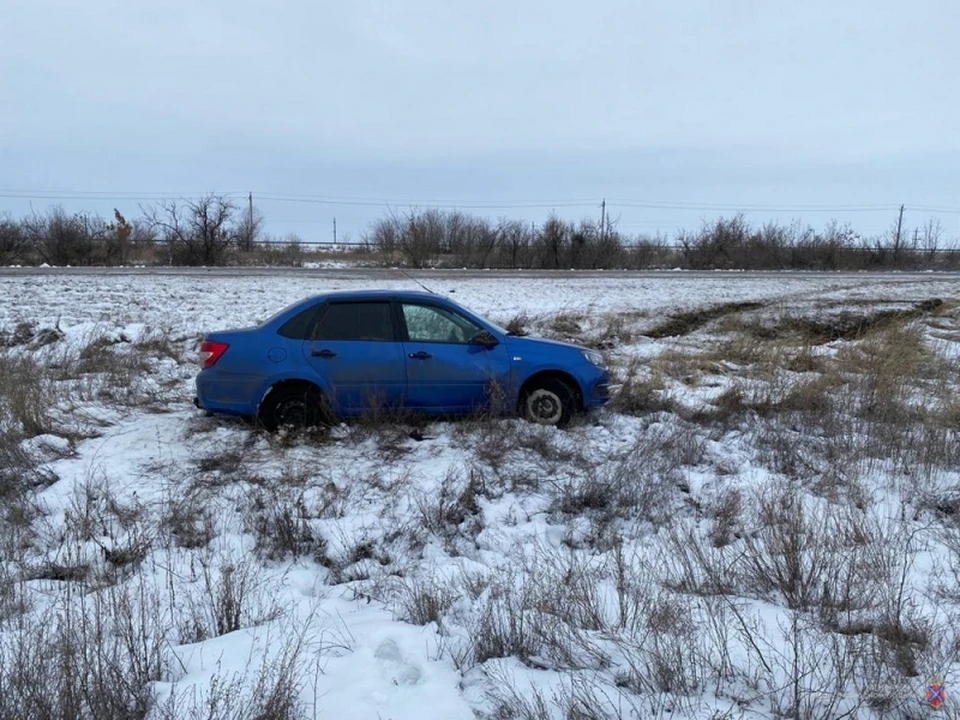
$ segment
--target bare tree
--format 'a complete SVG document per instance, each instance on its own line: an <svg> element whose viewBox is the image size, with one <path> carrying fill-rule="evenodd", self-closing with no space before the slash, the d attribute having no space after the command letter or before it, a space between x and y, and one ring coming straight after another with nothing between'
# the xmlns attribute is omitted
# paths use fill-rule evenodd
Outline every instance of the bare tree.
<svg viewBox="0 0 960 720"><path fill-rule="evenodd" d="M444 234L443 249L451 254L453 262L459 265L470 265L473 260L475 237L473 226L475 219L466 216L458 211L448 212L443 216Z"/></svg>
<svg viewBox="0 0 960 720"><path fill-rule="evenodd" d="M389 264L399 251L404 230L403 223L396 215L392 214L388 217L377 220L363 238L364 243L375 251L380 257L382 262Z"/></svg>
<svg viewBox="0 0 960 720"><path fill-rule="evenodd" d="M437 210L429 210L422 213L411 212L406 219L404 230L400 237L399 248L411 266L417 268L430 266L444 249L449 250L442 213Z"/></svg>
<svg viewBox="0 0 960 720"><path fill-rule="evenodd" d="M472 223L472 231L474 235L475 254L476 256L475 261L481 269L487 267L490 258L495 252L499 246L502 240L502 236L500 228L491 226L487 221L478 220Z"/></svg>
<svg viewBox="0 0 960 720"><path fill-rule="evenodd" d="M0 220L0 264L8 264L24 262L28 253L28 247L25 235L20 224L8 216L2 216Z"/></svg>
<svg viewBox="0 0 960 720"><path fill-rule="evenodd" d="M237 224L236 231L236 241L238 250L247 253L252 252L256 247L261 238L264 224L264 219L262 214L258 209L254 208L252 215L248 212L243 212Z"/></svg>
<svg viewBox="0 0 960 720"><path fill-rule="evenodd" d="M112 264L125 265L129 259L131 238L133 234L134 228L118 210L114 208L114 222L109 224L106 229L105 246L106 264Z"/></svg>
<svg viewBox="0 0 960 720"><path fill-rule="evenodd" d="M88 265L106 262L104 247L108 230L107 224L100 216L80 213L69 216L61 206L56 206L43 215L36 213L22 221L21 229L26 240L42 262L57 266L78 265Z"/></svg>
<svg viewBox="0 0 960 720"><path fill-rule="evenodd" d="M557 217L552 214L544 224L543 228L539 234L538 239L541 266L546 267L559 268L563 257L565 256L568 243L569 227Z"/></svg>
<svg viewBox="0 0 960 720"><path fill-rule="evenodd" d="M159 232L161 239L167 244L169 264L200 265L219 265L226 261L229 249L237 236L237 227L232 221L237 207L226 198L211 194L194 201L162 201L159 206L142 209L150 225Z"/></svg>
<svg viewBox="0 0 960 720"><path fill-rule="evenodd" d="M520 221L511 221L501 217L499 221L498 230L501 240L499 249L504 258L501 264L506 264L512 268L519 268L521 263L525 264L529 261L528 257L531 240L531 232L526 224Z"/></svg>
<svg viewBox="0 0 960 720"><path fill-rule="evenodd" d="M625 266L633 267L642 269L656 266L670 257L671 250L666 236L658 234L651 236L639 236L625 246Z"/></svg>
<svg viewBox="0 0 960 720"><path fill-rule="evenodd" d="M922 249L926 262L930 264L934 264L938 252L943 231L942 225L939 219L930 217L920 230L920 248Z"/></svg>

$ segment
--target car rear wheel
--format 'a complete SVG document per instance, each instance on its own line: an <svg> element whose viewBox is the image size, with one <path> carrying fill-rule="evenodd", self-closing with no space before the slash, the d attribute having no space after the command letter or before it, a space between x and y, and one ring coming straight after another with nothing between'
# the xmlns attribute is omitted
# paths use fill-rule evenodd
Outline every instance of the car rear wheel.
<svg viewBox="0 0 960 720"><path fill-rule="evenodd" d="M263 400L258 415L258 420L262 427L272 433L283 427L301 428L306 427L315 427L329 422L329 413L326 407L325 399L321 391L314 387L305 385L291 385L273 388Z"/></svg>
<svg viewBox="0 0 960 720"><path fill-rule="evenodd" d="M568 384L556 378L545 378L536 382L524 391L520 403L520 413L526 420L539 424L560 427L564 427L570 422L576 409L576 394Z"/></svg>

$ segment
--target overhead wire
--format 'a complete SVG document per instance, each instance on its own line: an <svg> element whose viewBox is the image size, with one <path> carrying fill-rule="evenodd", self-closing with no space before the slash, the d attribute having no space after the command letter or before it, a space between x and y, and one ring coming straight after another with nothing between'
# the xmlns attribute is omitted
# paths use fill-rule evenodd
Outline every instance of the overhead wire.
<svg viewBox="0 0 960 720"><path fill-rule="evenodd" d="M580 198L569 198L553 200L429 200L409 198L345 197L321 195L290 194L268 191L252 191L257 202L369 207L413 207L435 209L521 209L599 207L600 201ZM746 203L742 204L703 202L624 199L610 198L605 201L608 209L612 207L683 211L758 212L835 213L888 212L898 210L900 204L813 204L803 205ZM47 190L0 189L0 199L41 200L86 200L159 202L208 195L214 195L234 199L246 199L251 191L194 192ZM960 214L960 207L927 204L907 205L910 210L933 213Z"/></svg>

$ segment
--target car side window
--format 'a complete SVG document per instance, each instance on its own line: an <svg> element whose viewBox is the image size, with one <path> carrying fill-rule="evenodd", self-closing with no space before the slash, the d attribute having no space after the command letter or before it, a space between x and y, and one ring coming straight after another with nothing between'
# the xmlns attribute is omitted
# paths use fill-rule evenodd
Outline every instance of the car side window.
<svg viewBox="0 0 960 720"><path fill-rule="evenodd" d="M343 341L394 341L394 331L391 306L390 302L347 302L328 305L314 332L314 340Z"/></svg>
<svg viewBox="0 0 960 720"><path fill-rule="evenodd" d="M321 307L313 306L299 313L288 321L278 330L278 334L288 338L301 340L308 339L315 319Z"/></svg>
<svg viewBox="0 0 960 720"><path fill-rule="evenodd" d="M472 337L483 329L463 316L450 310L436 306L404 303L402 307L403 316L405 321L409 340L419 342L468 343Z"/></svg>

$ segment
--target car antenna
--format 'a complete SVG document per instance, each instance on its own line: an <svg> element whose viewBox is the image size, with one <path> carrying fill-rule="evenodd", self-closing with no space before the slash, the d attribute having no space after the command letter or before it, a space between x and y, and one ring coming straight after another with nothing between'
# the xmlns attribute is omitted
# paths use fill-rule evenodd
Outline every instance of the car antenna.
<svg viewBox="0 0 960 720"><path fill-rule="evenodd" d="M429 288L424 284L412 276L408 273L402 268L398 268L402 274L412 281L414 282L426 291L431 294L438 294Z"/></svg>

